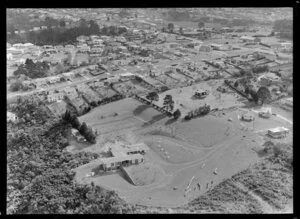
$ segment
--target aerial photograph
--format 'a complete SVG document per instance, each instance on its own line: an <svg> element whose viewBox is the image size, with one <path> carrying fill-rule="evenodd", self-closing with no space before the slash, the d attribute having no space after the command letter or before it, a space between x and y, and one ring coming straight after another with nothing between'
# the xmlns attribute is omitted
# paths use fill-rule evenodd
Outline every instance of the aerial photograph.
<svg viewBox="0 0 300 219"><path fill-rule="evenodd" d="M216 8L6 8L6 46L7 50L6 85L7 136L6 215L30 214L271 214L294 214L293 175L293 7L256 7L234 8Z"/></svg>

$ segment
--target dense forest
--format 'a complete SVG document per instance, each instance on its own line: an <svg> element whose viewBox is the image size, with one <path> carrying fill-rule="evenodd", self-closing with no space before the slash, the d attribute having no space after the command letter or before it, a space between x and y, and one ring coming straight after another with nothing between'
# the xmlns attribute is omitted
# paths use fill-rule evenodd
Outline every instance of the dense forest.
<svg viewBox="0 0 300 219"><path fill-rule="evenodd" d="M278 20L274 22L273 31L278 32L279 32L279 37L286 39L293 39L293 21L291 20L285 19L281 19L283 20Z"/></svg>
<svg viewBox="0 0 300 219"><path fill-rule="evenodd" d="M78 27L67 28L59 26L54 28L50 25L47 29L44 29L40 31L36 31L27 32L22 35L17 34L9 35L7 39L9 43L28 42L38 45L44 45L49 44L54 45L71 43L75 43L78 36L85 35L87 36L95 34L99 34L100 29L98 25L95 21L87 21L82 18Z"/></svg>
<svg viewBox="0 0 300 219"><path fill-rule="evenodd" d="M134 206L130 206L120 199L116 193L112 191L108 191L93 184L89 185L80 185L75 182L73 169L92 160L97 158L98 154L82 152L76 154L72 154L63 150L68 144L67 137L70 131L71 125L65 122L63 119L54 117L42 103L33 97L28 98L20 98L16 104L12 104L8 106L8 110L14 113L18 116L19 120L18 124L7 123L7 130L7 214L23 214L29 213L33 214L46 213L59 214L88 213L130 213L134 211Z"/></svg>
<svg viewBox="0 0 300 219"><path fill-rule="evenodd" d="M35 32L34 31L28 32L24 34L17 34L9 35L7 39L9 43L22 43L29 42L39 46L46 45L57 45L74 44L77 42L76 38L82 35L88 36L93 35L102 35L117 36L126 33L127 29L125 27L109 26L105 26L100 29L97 23L92 20L88 22L81 18L81 22L78 27L66 28L62 27L50 28Z"/></svg>

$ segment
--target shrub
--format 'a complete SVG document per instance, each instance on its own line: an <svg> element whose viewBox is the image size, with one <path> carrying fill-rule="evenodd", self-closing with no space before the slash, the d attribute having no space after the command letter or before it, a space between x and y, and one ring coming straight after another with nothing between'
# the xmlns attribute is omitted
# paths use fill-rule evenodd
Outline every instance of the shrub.
<svg viewBox="0 0 300 219"><path fill-rule="evenodd" d="M22 82L18 80L14 82L10 85L10 90L14 92L17 91L21 90L22 88L23 90L23 86L24 87Z"/></svg>

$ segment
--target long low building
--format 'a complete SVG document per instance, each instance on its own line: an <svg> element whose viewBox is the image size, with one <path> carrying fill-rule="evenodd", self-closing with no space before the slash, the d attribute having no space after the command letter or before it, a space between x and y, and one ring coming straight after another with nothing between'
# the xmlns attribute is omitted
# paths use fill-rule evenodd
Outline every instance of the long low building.
<svg viewBox="0 0 300 219"><path fill-rule="evenodd" d="M100 170L107 171L118 169L121 165L129 165L142 163L144 161L144 157L140 154L131 154L129 155L120 156L116 157L112 157L104 158L100 160L100 164L99 166Z"/></svg>

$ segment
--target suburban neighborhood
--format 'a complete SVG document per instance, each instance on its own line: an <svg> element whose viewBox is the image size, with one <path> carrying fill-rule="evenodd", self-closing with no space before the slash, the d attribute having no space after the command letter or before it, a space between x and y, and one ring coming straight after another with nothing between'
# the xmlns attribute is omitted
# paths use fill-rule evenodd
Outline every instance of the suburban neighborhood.
<svg viewBox="0 0 300 219"><path fill-rule="evenodd" d="M7 194L7 214L96 214L127 213L131 214L160 213L241 213L252 214L293 213L293 8L87 8L44 9L16 8L7 9Z"/></svg>

